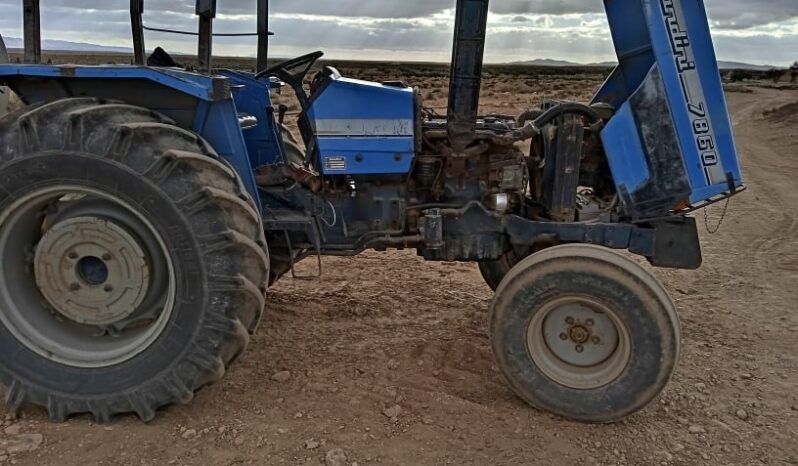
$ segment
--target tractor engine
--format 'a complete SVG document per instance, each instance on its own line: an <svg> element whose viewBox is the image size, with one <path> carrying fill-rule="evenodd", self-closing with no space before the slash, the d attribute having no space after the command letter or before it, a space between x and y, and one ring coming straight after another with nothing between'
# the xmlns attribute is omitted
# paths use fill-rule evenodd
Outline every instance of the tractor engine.
<svg viewBox="0 0 798 466"><path fill-rule="evenodd" d="M455 152L449 141L445 126L447 122L432 116L423 123L422 144L413 172L411 185L418 197L428 203L451 203L458 204L478 200L496 212L518 212L522 206L528 178L527 173L526 157L519 149L500 140L499 136L513 131L516 125L515 119L499 116L484 117L477 122L476 142L460 153Z"/></svg>
<svg viewBox="0 0 798 466"><path fill-rule="evenodd" d="M597 133L605 118L590 106L552 101L516 117L496 114L480 115L479 106L488 5L484 0L464 0L457 12L447 115L425 108L419 91L398 81L376 83L347 78L332 66L326 66L311 80L310 93L306 94L302 79L321 53L299 57L268 72L290 84L303 107L298 124L308 151L295 157L294 168L286 176L277 165L265 165L256 173L264 190L316 218L328 253L349 254L367 249L414 248L427 260L482 261L499 259L513 250L503 225L506 217L515 216L531 220L562 222L594 220L609 214L618 203L612 177ZM290 233L270 239L273 250L304 250L307 255L319 248L318 236L309 225L299 234ZM311 192L302 194L290 183L285 191L285 176Z"/></svg>

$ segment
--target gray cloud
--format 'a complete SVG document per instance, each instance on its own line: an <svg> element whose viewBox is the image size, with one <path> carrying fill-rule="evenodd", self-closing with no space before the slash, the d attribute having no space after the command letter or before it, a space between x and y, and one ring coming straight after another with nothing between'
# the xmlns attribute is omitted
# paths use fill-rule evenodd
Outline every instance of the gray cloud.
<svg viewBox="0 0 798 466"><path fill-rule="evenodd" d="M791 18L798 17L798 0L772 0L756 2L741 0L706 0L709 15L715 26L724 29L745 29L757 26L786 20Z"/></svg>
<svg viewBox="0 0 798 466"><path fill-rule="evenodd" d="M456 0L339 0L335 1L313 0L271 0L272 11L276 13L291 14L379 18L422 18L454 7ZM754 2L747 0L705 0L712 20L719 28L741 29L783 20L798 16L798 0L773 0ZM492 11L501 14L532 15L549 15L599 13L603 11L602 1L594 0L494 0L491 4ZM77 5L73 0L43 0L43 9L69 8L78 11L92 11L91 15L100 18L106 13L127 11L129 3L125 0L83 0ZM167 13L182 15L193 14L195 1L191 0L145 0L145 9L150 16ZM253 14L256 0L226 0L219 2L218 12L233 15ZM0 9L18 9L22 0L0 0Z"/></svg>
<svg viewBox="0 0 798 466"><path fill-rule="evenodd" d="M275 47L293 51L320 48L343 51L348 50L390 50L391 55L400 58L402 52L426 52L446 60L451 41L449 17L431 25L428 18L454 7L456 0L271 0L273 19L270 27L278 34L274 41ZM552 19L567 14L593 14L587 20L599 19L604 4L598 0L492 0L493 13L503 15L503 27L489 37L488 53L500 61L517 52L528 58L543 56L574 59L612 54L609 37L581 37L578 15L570 34L566 37L546 28ZM751 41L732 37L736 32L798 17L798 0L774 0L755 2L748 0L705 0L716 36L717 47L724 58L763 61L787 61L794 52L798 34L780 37L759 32ZM44 35L49 38L127 45L129 37L128 0L42 0ZM151 26L195 30L194 0L145 0L145 22ZM254 16L255 0L219 0L219 13L223 15L216 23L218 32L249 32L255 29ZM20 35L22 0L0 0L0 31L7 35ZM167 44L182 51L193 51L195 39L147 33L148 44ZM241 39L222 39L218 50L234 50L238 53L249 53L253 42Z"/></svg>

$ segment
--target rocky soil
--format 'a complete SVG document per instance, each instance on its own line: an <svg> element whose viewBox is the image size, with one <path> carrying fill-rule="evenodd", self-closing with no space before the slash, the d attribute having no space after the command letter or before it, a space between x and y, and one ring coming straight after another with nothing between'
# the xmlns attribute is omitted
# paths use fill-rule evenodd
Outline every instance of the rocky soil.
<svg viewBox="0 0 798 466"><path fill-rule="evenodd" d="M572 423L529 408L511 393L493 362L486 331L486 315L492 296L473 264L423 262L411 252L368 253L355 259L325 258L321 280L284 279L270 292L264 322L249 351L220 384L203 390L190 405L169 407L150 425L126 416L104 427L83 416L62 424L51 424L42 410L30 407L14 414L0 408L0 465L315 465L338 466L391 465L786 465L798 464L798 215L798 133L793 119L772 117L773 111L798 100L798 91L751 86L750 91L729 94L736 134L750 190L732 201L719 234L704 234L705 265L700 271L656 271L675 299L682 318L684 343L680 368L665 394L648 409L619 424L600 426ZM484 110L514 114L544 97L587 99L600 82L598 76L537 77L495 76L486 80ZM429 105L445 106L446 78L407 75L401 78L423 87ZM712 228L721 220L723 205L711 208L707 220ZM316 272L316 262L306 261L299 270L307 275Z"/></svg>

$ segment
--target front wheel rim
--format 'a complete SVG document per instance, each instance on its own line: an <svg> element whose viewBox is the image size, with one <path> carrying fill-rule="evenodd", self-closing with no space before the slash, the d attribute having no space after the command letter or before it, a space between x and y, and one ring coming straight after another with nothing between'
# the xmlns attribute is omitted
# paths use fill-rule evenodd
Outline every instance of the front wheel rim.
<svg viewBox="0 0 798 466"><path fill-rule="evenodd" d="M59 185L35 190L23 195L0 213L0 321L13 336L28 349L53 362L79 368L101 368L123 363L142 353L156 341L167 327L175 302L175 269L162 236L140 211L123 199L94 188L74 185Z"/></svg>
<svg viewBox="0 0 798 466"><path fill-rule="evenodd" d="M630 333L615 310L590 297L584 296L574 296L555 299L546 303L529 319L526 334L527 352L533 363L551 380L563 386L578 390L593 390L609 385L622 376L629 364L632 352Z"/></svg>

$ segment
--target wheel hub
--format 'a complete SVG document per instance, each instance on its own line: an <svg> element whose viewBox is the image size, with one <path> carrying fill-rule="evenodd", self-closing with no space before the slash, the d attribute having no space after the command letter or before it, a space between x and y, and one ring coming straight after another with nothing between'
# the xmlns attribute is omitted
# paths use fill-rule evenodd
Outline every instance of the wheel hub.
<svg viewBox="0 0 798 466"><path fill-rule="evenodd" d="M118 322L132 315L147 295L150 279L150 269L143 249L129 233L109 220L93 217L79 217L69 219L52 226L43 236L37 246L34 261L34 272L37 286L49 305L59 314L75 322L88 325L105 326Z"/></svg>
<svg viewBox="0 0 798 466"><path fill-rule="evenodd" d="M618 333L615 325L607 314L598 312L585 303L572 302L552 309L543 324L543 330L545 343L556 357L569 364L580 367L589 367L597 365L607 360L614 352L618 343Z"/></svg>
<svg viewBox="0 0 798 466"><path fill-rule="evenodd" d="M568 334L571 340L578 344L586 343L590 338L590 330L584 326L580 325L575 325L569 330Z"/></svg>
<svg viewBox="0 0 798 466"><path fill-rule="evenodd" d="M557 299L545 305L528 324L527 333L527 346L530 357L543 372L552 379L565 386L577 389L594 389L610 383L622 373L629 359L629 337L625 329L609 308L590 298L573 296Z"/></svg>

